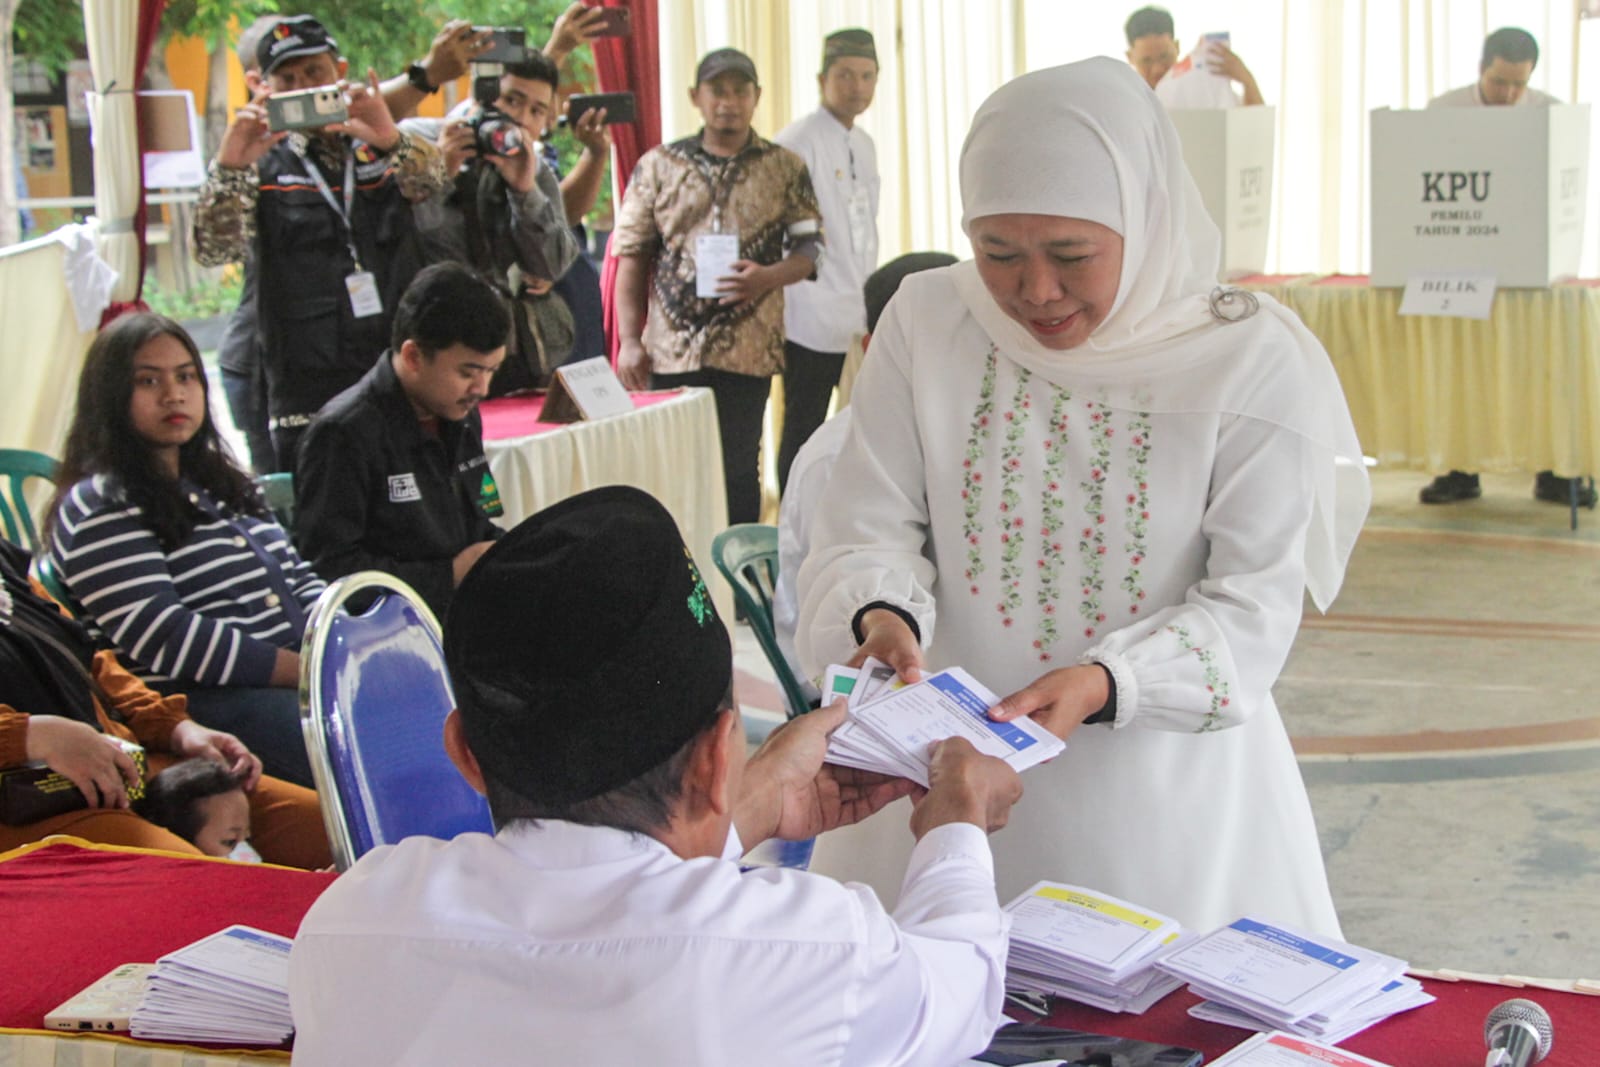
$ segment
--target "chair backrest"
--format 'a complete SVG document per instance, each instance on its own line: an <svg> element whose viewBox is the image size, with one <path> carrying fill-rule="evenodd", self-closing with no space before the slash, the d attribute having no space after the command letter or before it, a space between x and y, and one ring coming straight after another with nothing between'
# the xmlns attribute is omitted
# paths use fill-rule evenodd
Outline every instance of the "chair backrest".
<svg viewBox="0 0 1600 1067"><path fill-rule="evenodd" d="M761 648L776 675L784 695L788 717L792 718L809 710L809 704L778 643L773 621L772 606L778 571L778 532L776 527L762 524L737 524L717 535L712 544L713 563L731 585L737 602L743 610Z"/></svg>
<svg viewBox="0 0 1600 1067"><path fill-rule="evenodd" d="M17 449L0 449L0 520L6 539L25 547L37 555L41 552L36 524L32 517L25 494L25 483L30 478L37 478L54 483L58 466L56 459L42 453Z"/></svg>
<svg viewBox="0 0 1600 1067"><path fill-rule="evenodd" d="M50 555L44 551L33 556L31 569L34 575L50 595L54 599L74 617L81 620L85 618L85 612L65 584Z"/></svg>
<svg viewBox="0 0 1600 1067"><path fill-rule="evenodd" d="M295 502L293 476L290 472L279 472L260 475L256 476L255 481L265 500L280 525L287 531L292 532L295 513Z"/></svg>
<svg viewBox="0 0 1600 1067"><path fill-rule="evenodd" d="M441 630L434 615L410 587L390 575L370 571L354 573L331 584L314 608L305 633L301 664L302 726L336 866L342 871L371 848L417 834L446 838L468 831L493 832L487 802L458 775L443 746L443 722L455 703L442 652ZM351 599L374 601L357 615L346 608Z"/></svg>

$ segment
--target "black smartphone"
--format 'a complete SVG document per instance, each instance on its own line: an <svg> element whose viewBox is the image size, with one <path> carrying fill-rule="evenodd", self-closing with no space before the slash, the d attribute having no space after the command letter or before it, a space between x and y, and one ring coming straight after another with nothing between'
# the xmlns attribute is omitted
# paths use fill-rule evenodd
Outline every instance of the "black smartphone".
<svg viewBox="0 0 1600 1067"><path fill-rule="evenodd" d="M1041 1024L1014 1024L997 1030L988 1049L973 1058L980 1062L1001 1065L1020 1065L1046 1060L1064 1060L1071 1067L1196 1067L1205 1061L1203 1055L1195 1050L1129 1038L1121 1038L1056 1028Z"/></svg>
<svg viewBox="0 0 1600 1067"><path fill-rule="evenodd" d="M632 32L631 19L631 9L620 7L601 7L604 18L600 23L600 27L592 36L599 37L630 37Z"/></svg>
<svg viewBox="0 0 1600 1067"><path fill-rule="evenodd" d="M478 34L490 33L494 36L491 48L475 57L474 62L483 63L520 63L526 59L526 31L520 27L473 26L473 31Z"/></svg>
<svg viewBox="0 0 1600 1067"><path fill-rule="evenodd" d="M609 93L575 94L569 98L567 114L563 117L562 124L569 127L575 126L587 111L604 108L606 112L605 125L636 122L636 98L632 91Z"/></svg>

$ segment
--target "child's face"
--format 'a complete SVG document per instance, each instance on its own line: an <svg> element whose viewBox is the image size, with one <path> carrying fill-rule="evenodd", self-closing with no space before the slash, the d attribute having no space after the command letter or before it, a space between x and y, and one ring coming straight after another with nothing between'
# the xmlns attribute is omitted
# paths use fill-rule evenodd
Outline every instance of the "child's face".
<svg viewBox="0 0 1600 1067"><path fill-rule="evenodd" d="M203 798L196 802L201 818L200 827L194 838L194 845L208 856L228 857L237 845L250 838L250 813L248 801L243 790L235 790Z"/></svg>

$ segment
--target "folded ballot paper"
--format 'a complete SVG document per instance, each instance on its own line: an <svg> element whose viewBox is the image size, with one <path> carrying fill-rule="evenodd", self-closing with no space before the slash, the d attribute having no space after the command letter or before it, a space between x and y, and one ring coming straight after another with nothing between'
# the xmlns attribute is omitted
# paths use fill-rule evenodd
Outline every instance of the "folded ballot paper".
<svg viewBox="0 0 1600 1067"><path fill-rule="evenodd" d="M927 787L930 745L955 735L969 740L979 751L1003 759L1020 772L1056 756L1065 749L1064 742L1027 717L1006 723L989 720L988 712L1000 699L965 671L956 667L926 676L918 683L907 685L897 680L893 669L871 658L858 670L831 666L825 678L824 697L830 701L847 695L849 716L831 737L826 760L839 765L905 777Z"/></svg>
<svg viewBox="0 0 1600 1067"><path fill-rule="evenodd" d="M288 964L291 939L237 924L163 956L147 980L145 992L130 1021L134 1038L184 1042L279 1044L287 1040L293 1031L288 992Z"/></svg>
<svg viewBox="0 0 1600 1067"><path fill-rule="evenodd" d="M1006 982L1008 990L1059 996L1114 1012L1141 1013L1182 985L1184 980L1154 967L1157 960L1187 943L1179 921L1120 899L1075 886L1040 881L1005 906L1012 923Z"/></svg>
<svg viewBox="0 0 1600 1067"><path fill-rule="evenodd" d="M1259 1031L1279 1031L1336 1044L1389 1016L1433 1001L1417 981L1405 976L1406 963L1398 958L1290 927L1245 917L1175 950L1156 964L1163 970L1188 982L1191 991L1207 999L1189 1009L1194 1017Z"/></svg>

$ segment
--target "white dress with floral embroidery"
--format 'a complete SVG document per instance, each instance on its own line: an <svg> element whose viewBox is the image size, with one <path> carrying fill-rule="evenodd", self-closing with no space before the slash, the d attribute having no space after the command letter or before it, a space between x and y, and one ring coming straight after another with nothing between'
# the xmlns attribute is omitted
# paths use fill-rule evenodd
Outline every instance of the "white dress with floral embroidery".
<svg viewBox="0 0 1600 1067"><path fill-rule="evenodd" d="M1272 408L1257 395L1251 405L1197 399L1192 410L1146 411L1090 384L1075 387L1070 368L1046 381L999 352L937 270L908 279L879 328L852 397L852 427L827 488L834 509L818 514L801 580L800 654L809 672L853 654L852 618L873 600L896 604L919 620L930 668L961 664L1004 696L1050 670L1089 661L1105 663L1117 683L1117 722L1074 730L1064 756L1024 775L1025 795L993 841L1003 901L1042 877L1088 886L1158 909L1204 931L1248 913L1335 935L1338 930L1308 798L1271 692L1301 620L1315 446L1294 432L1236 410ZM889 899L896 894L912 842L903 803L865 823L821 838L812 869L872 884ZM1304 382L1281 324L1260 316L1203 335L1247 386L1288 396ZM1187 373L1206 374L1207 357L1187 362Z"/></svg>

